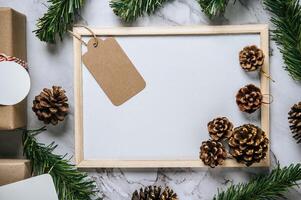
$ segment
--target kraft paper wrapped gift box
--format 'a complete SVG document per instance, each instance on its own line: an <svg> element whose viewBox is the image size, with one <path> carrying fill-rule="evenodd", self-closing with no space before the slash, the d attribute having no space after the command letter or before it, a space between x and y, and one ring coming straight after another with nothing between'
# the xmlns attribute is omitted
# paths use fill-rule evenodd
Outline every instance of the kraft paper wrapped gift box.
<svg viewBox="0 0 301 200"><path fill-rule="evenodd" d="M14 56L23 60L27 62L26 39L26 16L10 8L0 8L0 53L3 53L9 56ZM0 185L7 184L22 180L31 176L31 172L30 161L22 159L0 159ZM25 98L22 102L12 106L6 106L0 105L0 130L11 130L22 127L26 127L27 120L26 117L27 102ZM1 134L6 134L13 135L13 134L1 131L0 135ZM6 141L13 143L17 141Z"/></svg>
<svg viewBox="0 0 301 200"><path fill-rule="evenodd" d="M0 186L3 185L19 181L30 177L31 175L31 169L30 162L29 160L17 159L0 159Z"/></svg>
<svg viewBox="0 0 301 200"><path fill-rule="evenodd" d="M23 153L22 134L22 130L15 130L11 131L1 131L0 134L0 185L3 185L11 183L22 180L31 176L31 170L30 161L24 159Z"/></svg>
<svg viewBox="0 0 301 200"><path fill-rule="evenodd" d="M14 56L23 60L27 62L26 39L26 16L10 8L0 8L0 53L3 53L9 56ZM10 106L6 106L0 105L0 130L11 130L22 127L26 127L27 119L26 108L27 110L27 100L25 99L20 103Z"/></svg>

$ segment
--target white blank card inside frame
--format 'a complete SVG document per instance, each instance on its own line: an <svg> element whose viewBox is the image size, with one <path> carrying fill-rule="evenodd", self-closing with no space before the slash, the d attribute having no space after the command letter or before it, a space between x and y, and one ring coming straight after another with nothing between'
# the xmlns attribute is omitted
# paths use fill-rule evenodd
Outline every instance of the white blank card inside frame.
<svg viewBox="0 0 301 200"><path fill-rule="evenodd" d="M240 68L238 55L240 50L249 45L256 45L262 49L265 55L265 63L262 70L269 75L269 52L268 25L240 25L238 26L208 26L155 28L141 27L91 29L97 36L104 39L109 36L115 38L145 80L147 86L141 92L120 106L113 105L82 62L82 56L87 50L78 38L87 41L94 36L84 28L74 28L74 32L79 38L74 37L75 75L75 151L76 165L81 168L142 168L165 167L206 167L199 158L201 142L210 139L207 128L207 123L214 118L220 116L228 117L236 127L246 123L252 123L259 126L269 135L269 104L263 104L260 111L250 115L240 112L235 101L236 92L243 86L252 83L260 87L263 94L269 94L269 79L265 76L258 73L247 73ZM222 167L245 167L232 159L227 159ZM252 167L268 167L270 163L269 152L267 158L259 163L252 165ZM265 95L265 101L269 103L269 95Z"/></svg>

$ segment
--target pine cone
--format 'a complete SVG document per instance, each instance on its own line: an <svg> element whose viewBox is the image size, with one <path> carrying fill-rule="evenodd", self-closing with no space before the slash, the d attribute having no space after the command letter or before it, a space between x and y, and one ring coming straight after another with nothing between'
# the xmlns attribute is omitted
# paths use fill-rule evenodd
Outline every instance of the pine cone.
<svg viewBox="0 0 301 200"><path fill-rule="evenodd" d="M166 187L162 193L161 196L161 200L178 200L177 194L176 193L175 194L173 190L168 187Z"/></svg>
<svg viewBox="0 0 301 200"><path fill-rule="evenodd" d="M290 128L293 134L293 136L297 141L297 143L301 143L301 102L298 102L300 103L294 105L291 109L289 113L289 117L288 117L290 125Z"/></svg>
<svg viewBox="0 0 301 200"><path fill-rule="evenodd" d="M36 96L34 102L33 100L33 105L32 109L36 114L39 120L43 121L46 125L50 123L54 125L56 125L59 121L63 121L68 112L69 108L68 103L67 104L68 99L66 95L65 94L65 90L58 86L52 86L52 89L50 89L44 88L40 95Z"/></svg>
<svg viewBox="0 0 301 200"><path fill-rule="evenodd" d="M269 141L266 136L264 131L258 127L254 125L250 124L245 124L245 125L235 128L232 135L229 139L229 145L231 150L230 152L231 154L238 162L243 163L249 166L256 162L260 162L261 160L265 158L268 150Z"/></svg>
<svg viewBox="0 0 301 200"><path fill-rule="evenodd" d="M232 133L233 125L226 117L218 117L209 122L208 125L207 125L210 137L214 140L218 140L230 137Z"/></svg>
<svg viewBox="0 0 301 200"><path fill-rule="evenodd" d="M227 157L227 153L222 143L217 141L209 140L202 142L202 144L200 150L201 150L200 154L200 158L204 163L204 164L209 166L212 168L216 167L214 166L222 165Z"/></svg>
<svg viewBox="0 0 301 200"><path fill-rule="evenodd" d="M254 71L263 66L264 62L264 54L262 50L258 48L254 45L250 46L248 46L243 49L239 54L239 58L241 67L246 71Z"/></svg>
<svg viewBox="0 0 301 200"><path fill-rule="evenodd" d="M251 113L255 112L255 111L261 107L263 96L260 89L254 85L253 84L249 84L239 90L236 96L236 102L242 112Z"/></svg>
<svg viewBox="0 0 301 200"><path fill-rule="evenodd" d="M177 194L171 189L168 187L166 187L163 191L161 185L160 187L154 186L149 186L144 188L141 188L139 192L137 190L133 193L132 198L132 200L178 200Z"/></svg>

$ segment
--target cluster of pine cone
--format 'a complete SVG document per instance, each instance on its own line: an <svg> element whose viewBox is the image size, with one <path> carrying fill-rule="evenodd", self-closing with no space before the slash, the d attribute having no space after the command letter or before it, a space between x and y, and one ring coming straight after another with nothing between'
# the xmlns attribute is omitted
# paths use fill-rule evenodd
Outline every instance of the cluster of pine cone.
<svg viewBox="0 0 301 200"><path fill-rule="evenodd" d="M266 157L268 149L269 141L264 131L255 125L250 124L246 124L236 128L233 128L233 124L225 117L218 117L209 122L207 126L209 134L211 138L210 140L202 142L200 149L200 159L207 165L213 168L219 165L222 165L228 156L226 149L223 143L226 141L230 149L230 154L240 163L244 163L247 167L254 163L259 162ZM236 102L240 110L247 113L252 113L259 109L262 104L263 96L260 89L252 84L250 84L240 88L236 95ZM252 45L244 48L239 54L239 59L241 67L247 72L254 71L261 68L264 63L264 52L256 46Z"/></svg>
<svg viewBox="0 0 301 200"><path fill-rule="evenodd" d="M132 195L132 200L178 200L177 194L171 189L169 187L165 187L163 190L162 187L152 186L147 186L149 187L142 188L141 187L139 192L136 190Z"/></svg>
<svg viewBox="0 0 301 200"><path fill-rule="evenodd" d="M250 113L254 112L261 107L263 97L262 96L260 89L255 86L251 84L244 87L239 90L236 96L236 101L239 108L242 112ZM247 46L240 51L239 55L239 59L240 65L244 70L248 72L255 71L262 68L264 61L265 57L263 51L253 44L252 46ZM288 114L289 115L288 119L293 136L297 141L297 143L301 143L301 101L293 106Z"/></svg>
<svg viewBox="0 0 301 200"><path fill-rule="evenodd" d="M254 112L261 107L263 96L261 92L260 88L259 88L252 84L250 84L241 88L237 93L236 98L236 102L240 110L243 112L249 113L249 114ZM241 67L247 72L254 71L261 68L263 66L264 62L264 56L265 58L263 51L253 44L252 46L247 46L240 51L239 55L239 59Z"/></svg>
<svg viewBox="0 0 301 200"><path fill-rule="evenodd" d="M264 131L258 127L254 125L250 124L246 124L236 128L233 128L233 124L225 117L218 117L209 122L207 126L208 130L211 140L205 141L202 144L200 148L200 159L207 165L213 168L219 165L222 165L228 156L226 149L223 143L226 140L230 149L230 153L237 161L237 162L245 164L246 166L250 166L254 163L259 162L265 158L267 154L268 149L269 141Z"/></svg>

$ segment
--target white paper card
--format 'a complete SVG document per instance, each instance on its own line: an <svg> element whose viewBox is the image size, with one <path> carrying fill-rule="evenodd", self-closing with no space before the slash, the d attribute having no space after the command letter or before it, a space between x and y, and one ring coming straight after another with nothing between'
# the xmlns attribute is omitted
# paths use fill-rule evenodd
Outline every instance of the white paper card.
<svg viewBox="0 0 301 200"><path fill-rule="evenodd" d="M0 199L3 200L58 200L53 181L50 175L48 174L44 174L46 175L43 175L24 180L19 182L6 185L0 187Z"/></svg>
<svg viewBox="0 0 301 200"><path fill-rule="evenodd" d="M11 61L2 61L4 62L0 62L0 89L1 93L0 98L0 105L12 105L16 104L20 102L28 95L30 88L30 77L28 73L25 68L15 62Z"/></svg>

